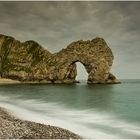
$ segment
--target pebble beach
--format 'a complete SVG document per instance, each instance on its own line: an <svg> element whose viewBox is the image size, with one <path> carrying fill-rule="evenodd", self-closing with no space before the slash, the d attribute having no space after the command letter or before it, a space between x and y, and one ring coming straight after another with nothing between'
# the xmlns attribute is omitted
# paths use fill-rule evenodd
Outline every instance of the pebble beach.
<svg viewBox="0 0 140 140"><path fill-rule="evenodd" d="M53 126L49 125L46 125L38 123L22 120L19 119L12 116L9 111L5 109L0 107L0 139L78 139L82 138L78 135L73 133L68 130Z"/></svg>

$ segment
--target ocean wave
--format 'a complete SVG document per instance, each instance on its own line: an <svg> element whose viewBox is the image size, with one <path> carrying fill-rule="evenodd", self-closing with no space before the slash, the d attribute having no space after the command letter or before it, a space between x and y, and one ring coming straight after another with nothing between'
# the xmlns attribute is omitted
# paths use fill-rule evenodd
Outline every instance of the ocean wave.
<svg viewBox="0 0 140 140"><path fill-rule="evenodd" d="M133 124L124 120L121 120L114 115L106 112L104 111L100 111L95 109L83 110L72 109L68 108L64 105L59 103L47 103L40 100L30 99L21 99L17 96L11 98L11 97L2 96L1 98L0 96L0 106L8 109L17 117L21 119L32 121L40 123L53 125L68 129L80 135L85 138L123 138L140 138L140 126L138 125Z"/></svg>

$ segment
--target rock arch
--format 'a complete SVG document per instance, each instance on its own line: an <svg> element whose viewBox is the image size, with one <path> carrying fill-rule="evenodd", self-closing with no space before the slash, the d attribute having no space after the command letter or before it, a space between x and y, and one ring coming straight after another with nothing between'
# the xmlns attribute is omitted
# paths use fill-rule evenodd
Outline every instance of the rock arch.
<svg viewBox="0 0 140 140"><path fill-rule="evenodd" d="M82 63L84 66L88 74L88 83L113 83L118 82L115 77L110 72L111 67L113 62L113 58L114 58L111 50L107 45L103 38L96 38L90 41L78 41L74 42L67 46L67 48L57 53L55 57L58 58L60 64L61 61L61 64L58 70L60 70L58 74L62 74L62 81L63 79L68 80L75 80L76 74L76 68L75 63L78 62Z"/></svg>
<svg viewBox="0 0 140 140"><path fill-rule="evenodd" d="M87 83L117 83L119 82L113 74L109 73L113 62L113 54L111 50L108 46L104 39L100 38L96 38L92 40L84 41L82 40L74 42L69 45L64 49L57 53L53 54L46 50L37 43L33 41L27 41L22 43L9 36L0 35L0 69L1 77L5 78L9 78L27 82L27 81L31 81L55 83L71 83L75 82L75 80L77 73L76 66L75 62L79 62L83 64L88 74Z"/></svg>

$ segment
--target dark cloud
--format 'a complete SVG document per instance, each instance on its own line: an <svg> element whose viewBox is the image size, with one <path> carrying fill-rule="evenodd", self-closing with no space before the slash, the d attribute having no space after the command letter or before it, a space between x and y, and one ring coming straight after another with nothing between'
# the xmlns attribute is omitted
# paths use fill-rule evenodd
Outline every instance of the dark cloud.
<svg viewBox="0 0 140 140"><path fill-rule="evenodd" d="M83 39L84 40L93 38L97 36L105 38L105 39L114 52L115 58L113 67L113 71L121 78L140 78L139 70L140 66L139 62L140 58L139 54L140 50L139 43L140 45L140 27L139 29L140 21L140 2L96 2L88 1L82 2L70 1L54 2L48 1L46 2L0 2L0 32L4 34L13 36L18 39L22 41L29 40L35 40L52 52L56 52L65 47L71 42L75 40Z"/></svg>

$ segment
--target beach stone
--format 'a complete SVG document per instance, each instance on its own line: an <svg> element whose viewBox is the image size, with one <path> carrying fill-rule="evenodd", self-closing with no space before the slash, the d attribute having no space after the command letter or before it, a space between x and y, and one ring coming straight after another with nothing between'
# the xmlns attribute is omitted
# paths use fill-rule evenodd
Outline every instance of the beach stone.
<svg viewBox="0 0 140 140"><path fill-rule="evenodd" d="M85 41L81 40L73 42L63 49L57 53L52 54L47 50L45 49L35 41L31 41L21 42L17 40L12 37L4 35L0 35L0 74L1 78L8 78L13 80L17 80L23 82L29 82L37 81L35 82L46 81L50 81L47 83L74 83L77 75L76 62L82 63L88 73L88 77L87 81L89 84L96 83L94 84L101 83L99 84L114 83L119 83L119 80L110 72L113 62L114 57L112 52L103 38L96 38L92 40Z"/></svg>
<svg viewBox="0 0 140 140"><path fill-rule="evenodd" d="M82 138L78 135L69 131L70 130L63 129L55 126L47 125L42 124L28 121L18 119L9 114L6 110L0 107L0 139L80 139Z"/></svg>

